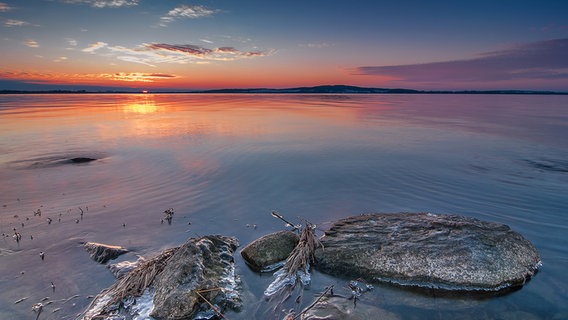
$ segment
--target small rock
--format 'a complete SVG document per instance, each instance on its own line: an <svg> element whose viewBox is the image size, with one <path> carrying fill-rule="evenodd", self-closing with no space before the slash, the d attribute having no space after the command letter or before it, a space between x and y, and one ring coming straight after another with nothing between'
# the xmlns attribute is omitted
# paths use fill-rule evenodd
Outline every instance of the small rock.
<svg viewBox="0 0 568 320"><path fill-rule="evenodd" d="M110 260L114 259L128 251L127 249L119 246L114 246L93 242L88 242L83 245L89 253L92 259L99 263L104 264Z"/></svg>
<svg viewBox="0 0 568 320"><path fill-rule="evenodd" d="M284 260L288 257L299 241L299 237L296 233L289 231L280 231L266 235L250 243L241 251L241 255L247 264L256 271L260 271L269 266Z"/></svg>

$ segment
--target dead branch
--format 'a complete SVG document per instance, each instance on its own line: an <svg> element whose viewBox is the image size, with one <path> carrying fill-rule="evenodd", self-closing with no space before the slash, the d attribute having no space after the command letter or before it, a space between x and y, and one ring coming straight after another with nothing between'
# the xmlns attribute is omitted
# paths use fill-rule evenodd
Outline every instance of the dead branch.
<svg viewBox="0 0 568 320"><path fill-rule="evenodd" d="M322 298L329 292L333 292L333 285L327 287L326 288L318 297L314 302L307 307L300 313L293 318L292 320L294 320L299 319L302 315L306 313L316 305L317 305Z"/></svg>
<svg viewBox="0 0 568 320"><path fill-rule="evenodd" d="M281 215L277 212L273 210L271 213L272 216L281 220L285 223L287 227L293 227L293 231L298 230L299 230L299 226L295 225L288 221Z"/></svg>

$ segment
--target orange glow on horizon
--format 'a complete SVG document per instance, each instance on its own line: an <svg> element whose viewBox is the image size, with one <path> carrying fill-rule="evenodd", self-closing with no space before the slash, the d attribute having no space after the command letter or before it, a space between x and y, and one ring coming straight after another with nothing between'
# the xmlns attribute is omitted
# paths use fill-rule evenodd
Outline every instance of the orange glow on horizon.
<svg viewBox="0 0 568 320"><path fill-rule="evenodd" d="M333 84L341 84L372 87L378 87L387 85L389 81L396 80L391 77L385 77L353 75L348 69L337 68L330 71L323 71L316 68L312 70L307 69L300 71L282 66L276 70L267 68L253 67L245 64L224 68L220 66L210 67L196 66L190 74L186 75L178 74L179 70L165 70L161 72L113 72L91 73L66 73L64 69L57 73L49 72L36 72L30 71L12 72L8 71L0 72L0 78L24 82L32 84L55 85L71 85L120 87L129 88L141 87L153 89L197 90L233 88L284 88Z"/></svg>

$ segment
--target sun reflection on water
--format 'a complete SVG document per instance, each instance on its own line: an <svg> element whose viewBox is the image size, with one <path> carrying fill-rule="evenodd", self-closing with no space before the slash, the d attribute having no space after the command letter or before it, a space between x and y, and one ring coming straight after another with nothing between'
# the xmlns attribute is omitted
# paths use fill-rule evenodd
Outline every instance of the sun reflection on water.
<svg viewBox="0 0 568 320"><path fill-rule="evenodd" d="M123 107L123 111L127 113L132 113L147 114L154 113L160 111L158 106L156 105L155 100L153 95L145 94L139 95L131 95L132 101L125 103Z"/></svg>

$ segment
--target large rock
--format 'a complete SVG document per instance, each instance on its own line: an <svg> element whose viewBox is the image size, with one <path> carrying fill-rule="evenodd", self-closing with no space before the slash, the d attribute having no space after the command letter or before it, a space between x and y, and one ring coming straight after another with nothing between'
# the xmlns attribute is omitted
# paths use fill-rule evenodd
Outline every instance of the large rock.
<svg viewBox="0 0 568 320"><path fill-rule="evenodd" d="M404 285L411 285L438 289L457 290L478 290L497 291L511 287L520 286L535 273L540 265L540 257L534 246L526 239L503 224L482 221L476 219L454 215L439 215L427 213L401 213L397 214L371 214L351 217L336 222L321 239L324 248L316 251L317 269L330 274L346 277L360 277L372 281L386 281Z"/></svg>
<svg viewBox="0 0 568 320"><path fill-rule="evenodd" d="M154 308L150 316L156 319L185 319L193 316L200 311L205 313L211 309L196 292L203 291L199 293L211 303L218 306L222 311L227 308L236 309L240 308L240 299L236 291L237 281L234 270L233 254L238 246L238 242L236 238L217 236L208 236L193 240L180 247L168 261L165 268L157 277L154 283L156 290L154 301Z"/></svg>
<svg viewBox="0 0 568 320"><path fill-rule="evenodd" d="M237 238L220 236L205 236L191 239L181 246L165 250L157 256L144 262L121 278L111 287L102 291L79 318L84 320L117 319L199 319L210 319L218 317L217 312L223 312L228 308L236 310L240 308L239 279L235 272L233 254L238 246Z"/></svg>
<svg viewBox="0 0 568 320"><path fill-rule="evenodd" d="M102 264L106 263L110 260L115 259L119 256L127 252L127 249L119 246L115 246L109 245L93 242L88 242L83 245L89 253L91 258L96 261Z"/></svg>
<svg viewBox="0 0 568 320"><path fill-rule="evenodd" d="M299 241L299 237L296 233L289 231L280 231L266 235L252 242L242 249L241 255L248 265L256 271L261 271L264 269L281 261L286 260Z"/></svg>

